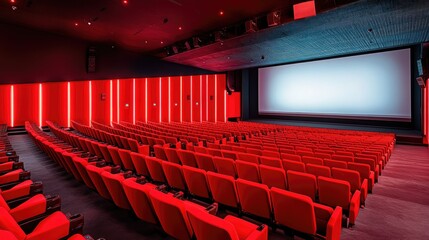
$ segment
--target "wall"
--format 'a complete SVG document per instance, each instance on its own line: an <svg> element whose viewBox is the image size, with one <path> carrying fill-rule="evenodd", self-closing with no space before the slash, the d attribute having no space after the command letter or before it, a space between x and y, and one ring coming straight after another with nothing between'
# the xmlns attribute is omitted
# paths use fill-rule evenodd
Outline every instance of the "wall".
<svg viewBox="0 0 429 240"><path fill-rule="evenodd" d="M198 74L211 74L212 72L200 69L164 61L146 56L143 54L124 50L117 46L113 48L108 44L93 43L81 40L17 26L0 23L0 51L1 55L0 60L0 84L9 84L43 82L57 82L92 79L93 80L114 78L156 77L163 76L174 76ZM96 48L96 73L86 73L87 50L90 46Z"/></svg>
<svg viewBox="0 0 429 240"><path fill-rule="evenodd" d="M172 77L135 78L123 79L98 80L46 83L0 85L0 106L2 110L0 116L0 123L6 123L10 126L21 126L26 121L35 122L44 127L46 120L56 121L63 126L70 126L70 121L74 120L89 125L91 121L107 124L124 121L132 123L137 121L148 122L178 122L225 121L230 117L240 117L240 94L226 95L226 74L212 74L210 75L196 75Z"/></svg>

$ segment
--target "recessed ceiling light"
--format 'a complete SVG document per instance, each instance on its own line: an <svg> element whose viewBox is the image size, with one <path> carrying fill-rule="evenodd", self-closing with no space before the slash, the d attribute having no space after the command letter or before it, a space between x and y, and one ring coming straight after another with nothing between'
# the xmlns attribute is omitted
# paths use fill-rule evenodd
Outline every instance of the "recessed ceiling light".
<svg viewBox="0 0 429 240"><path fill-rule="evenodd" d="M181 26L177 29L182 30L182 27Z"/></svg>
<svg viewBox="0 0 429 240"><path fill-rule="evenodd" d="M149 43L147 42L149 41L145 40L145 44Z"/></svg>
<svg viewBox="0 0 429 240"><path fill-rule="evenodd" d="M17 8L16 6L12 6L12 10L14 11L18 9Z"/></svg>
<svg viewBox="0 0 429 240"><path fill-rule="evenodd" d="M74 26L78 27L76 26L78 26L80 25L76 22L75 21Z"/></svg>
<svg viewBox="0 0 429 240"><path fill-rule="evenodd" d="M219 15L223 16L224 15L224 11L220 10L222 11L219 11Z"/></svg>
<svg viewBox="0 0 429 240"><path fill-rule="evenodd" d="M123 0L123 4L128 4L128 0Z"/></svg>
<svg viewBox="0 0 429 240"><path fill-rule="evenodd" d="M87 24L90 25L92 24L89 20Z"/></svg>
<svg viewBox="0 0 429 240"><path fill-rule="evenodd" d="M159 43L164 44L164 42L162 41Z"/></svg>
<svg viewBox="0 0 429 240"><path fill-rule="evenodd" d="M13 0L10 0L10 3L15 3L17 1Z"/></svg>

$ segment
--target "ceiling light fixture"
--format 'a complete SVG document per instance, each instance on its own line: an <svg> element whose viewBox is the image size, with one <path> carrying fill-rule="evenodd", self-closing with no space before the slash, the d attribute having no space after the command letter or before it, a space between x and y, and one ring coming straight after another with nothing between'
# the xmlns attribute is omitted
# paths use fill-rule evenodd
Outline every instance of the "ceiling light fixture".
<svg viewBox="0 0 429 240"><path fill-rule="evenodd" d="M219 15L222 16L224 15L224 11L220 10L222 11L219 11Z"/></svg>
<svg viewBox="0 0 429 240"><path fill-rule="evenodd" d="M90 25L92 24L89 20L87 24Z"/></svg>
<svg viewBox="0 0 429 240"><path fill-rule="evenodd" d="M182 30L182 27L181 26L177 29Z"/></svg>
<svg viewBox="0 0 429 240"><path fill-rule="evenodd" d="M78 26L80 25L76 22L75 21L74 26L78 27L76 26Z"/></svg>
<svg viewBox="0 0 429 240"><path fill-rule="evenodd" d="M164 44L164 42L162 41L159 43Z"/></svg>
<svg viewBox="0 0 429 240"><path fill-rule="evenodd" d="M17 1L13 0L10 0L10 3L15 3Z"/></svg>
<svg viewBox="0 0 429 240"><path fill-rule="evenodd" d="M128 0L123 0L123 4L126 4L124 5L128 4Z"/></svg>

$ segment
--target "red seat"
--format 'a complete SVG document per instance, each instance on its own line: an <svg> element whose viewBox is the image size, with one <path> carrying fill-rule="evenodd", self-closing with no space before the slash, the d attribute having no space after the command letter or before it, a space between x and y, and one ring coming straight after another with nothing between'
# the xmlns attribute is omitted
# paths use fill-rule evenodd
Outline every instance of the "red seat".
<svg viewBox="0 0 429 240"><path fill-rule="evenodd" d="M134 166L131 158L131 154L132 152L130 150L120 149L118 151L123 167L123 169L128 170L135 171L135 167Z"/></svg>
<svg viewBox="0 0 429 240"><path fill-rule="evenodd" d="M352 196L350 189L350 185L349 182L330 178L322 177L318 177L319 197L320 203L329 206L334 207L338 206L342 207L344 211L349 218L350 224L354 225L359 212L360 206L360 190L356 191Z"/></svg>
<svg viewBox="0 0 429 240"><path fill-rule="evenodd" d="M103 156L103 159L107 162L111 163L113 162L108 149L108 145L104 144L99 144L99 147L101 152Z"/></svg>
<svg viewBox="0 0 429 240"><path fill-rule="evenodd" d="M2 175L0 175L0 185L8 184L12 183L16 183L29 179L30 175L30 172L27 172L22 169L18 169L6 173Z"/></svg>
<svg viewBox="0 0 429 240"><path fill-rule="evenodd" d="M331 159L341 161L348 162L352 162L354 161L354 157L352 156L350 156L342 155L335 154L331 156Z"/></svg>
<svg viewBox="0 0 429 240"><path fill-rule="evenodd" d="M368 192L372 192L374 185L375 181L374 172L370 170L370 166L368 164L356 163L352 162L354 163L348 163L348 169L357 171L360 173L361 181L363 181L363 179L367 179L368 183Z"/></svg>
<svg viewBox="0 0 429 240"><path fill-rule="evenodd" d="M238 160L242 160L248 162L257 164L261 163L259 161L259 156L254 154L244 153L237 153L237 158Z"/></svg>
<svg viewBox="0 0 429 240"><path fill-rule="evenodd" d="M207 154L199 153L195 153L196 163L197 161L198 168L208 171L216 172L216 170L213 161L212 156Z"/></svg>
<svg viewBox="0 0 429 240"><path fill-rule="evenodd" d="M90 177L89 177L86 167L89 163L88 163L87 159L79 157L75 155L72 159L75 166L81 177L83 181L88 187L93 189L95 188Z"/></svg>
<svg viewBox="0 0 429 240"><path fill-rule="evenodd" d="M182 167L181 165L173 163L166 161L161 161L162 163L162 168L168 184L170 187L177 190L186 191L187 187L183 176Z"/></svg>
<svg viewBox="0 0 429 240"><path fill-rule="evenodd" d="M317 188L317 181L315 176L311 174L293 171L289 170L288 172L287 170L287 180L289 185L289 191L297 193L308 196L314 201L316 200Z"/></svg>
<svg viewBox="0 0 429 240"><path fill-rule="evenodd" d="M262 152L262 156L277 158L280 158L280 154L277 149L277 151L275 151L263 150Z"/></svg>
<svg viewBox="0 0 429 240"><path fill-rule="evenodd" d="M194 149L195 153L199 153L206 154L208 153L207 149L205 147L195 146L194 145Z"/></svg>
<svg viewBox="0 0 429 240"><path fill-rule="evenodd" d="M321 165L310 164L306 164L306 169L307 173L314 175L317 177L320 176L329 177L327 178L331 177L331 170L329 167Z"/></svg>
<svg viewBox="0 0 429 240"><path fill-rule="evenodd" d="M144 221L156 224L158 223L157 217L153 209L153 207L149 197L149 192L157 187L154 185L149 183L141 182L136 178L127 178L122 183L124 191L134 212L138 218Z"/></svg>
<svg viewBox="0 0 429 240"><path fill-rule="evenodd" d="M184 176L185 181L188 187L189 193L194 196L197 196L202 198L209 199L211 195L210 194L207 178L206 171L199 169L187 166L182 166L182 169Z"/></svg>
<svg viewBox="0 0 429 240"><path fill-rule="evenodd" d="M145 155L145 159L148 170L150 174L151 179L156 182L161 183L166 183L166 180L162 166L162 164L163 160L158 159L154 157L146 156Z"/></svg>
<svg viewBox="0 0 429 240"><path fill-rule="evenodd" d="M331 168L334 167L338 168L342 168L346 169L347 167L347 162L343 161L333 160L328 159L324 159L324 163L323 165Z"/></svg>
<svg viewBox="0 0 429 240"><path fill-rule="evenodd" d="M331 169L332 173L332 177L336 179L343 180L349 182L351 190L352 194L353 193L358 190L359 190L361 194L361 198L360 201L362 205L365 205L365 201L367 196L368 190L368 181L365 179L361 180L359 172L353 170L337 168L333 168Z"/></svg>
<svg viewBox="0 0 429 240"><path fill-rule="evenodd" d="M199 209L192 207L187 206L186 208L188 217L194 231L196 239L213 240L227 239L232 240L268 240L268 227L264 225L258 227L257 225L253 224L242 219L238 218L228 215L223 219L219 218Z"/></svg>
<svg viewBox="0 0 429 240"><path fill-rule="evenodd" d="M287 160L283 160L282 163L283 163L283 167L286 172L289 170L301 172L306 172L305 168L305 164L301 162Z"/></svg>
<svg viewBox="0 0 429 240"><path fill-rule="evenodd" d="M135 170L138 175L140 175L148 177L150 176L149 171L147 167L146 161L145 159L146 155L145 155L138 153L131 152L130 156L134 166L135 166Z"/></svg>
<svg viewBox="0 0 429 240"><path fill-rule="evenodd" d="M283 153L282 152L281 157L283 160L287 160L301 162L302 160L301 161L301 156L296 154Z"/></svg>
<svg viewBox="0 0 429 240"><path fill-rule="evenodd" d="M331 208L315 203L307 196L306 196L276 188L272 188L270 192L272 200L275 221L280 225L285 226L312 238L316 238L316 234L320 234L328 240L339 240L341 232L342 211L341 207L335 207L335 211Z"/></svg>
<svg viewBox="0 0 429 240"><path fill-rule="evenodd" d="M373 159L364 157L357 157L359 156L355 157L355 162L358 163L366 164L370 166L371 171L375 172L374 173L374 181L377 182L378 182L378 178L380 174L380 169L378 164Z"/></svg>
<svg viewBox="0 0 429 240"><path fill-rule="evenodd" d="M269 189L266 184L261 184L241 179L236 179L236 185L240 204L243 212L248 214L266 219L271 219L272 211L271 201Z"/></svg>
<svg viewBox="0 0 429 240"><path fill-rule="evenodd" d="M121 159L119 155L119 151L118 153L119 148L111 146L108 146L107 148L109 152L112 159L112 162L116 165L124 166L122 164L122 163Z"/></svg>
<svg viewBox="0 0 429 240"><path fill-rule="evenodd" d="M102 172L106 171L110 172L111 171L111 167L107 166L108 167L98 167L94 165L88 164L86 167L87 172L92 182L99 194L103 197L107 199L111 199L110 193L109 192L101 176Z"/></svg>
<svg viewBox="0 0 429 240"><path fill-rule="evenodd" d="M246 162L247 161L236 160L235 163L236 168L238 176L238 178L254 182L260 182L260 179L259 168L258 164Z"/></svg>
<svg viewBox="0 0 429 240"><path fill-rule="evenodd" d="M261 183L266 185L270 188L275 187L282 189L287 189L287 183L286 174L284 170L285 169L278 168L262 165L259 166L259 167L261 179Z"/></svg>
<svg viewBox="0 0 429 240"><path fill-rule="evenodd" d="M165 148L164 151L166 155L168 161L173 163L182 164L177 153L176 149L170 148Z"/></svg>
<svg viewBox="0 0 429 240"><path fill-rule="evenodd" d="M237 158L237 153L233 151L223 150L221 150L222 154L222 157L226 158L230 158L234 160L238 159Z"/></svg>
<svg viewBox="0 0 429 240"><path fill-rule="evenodd" d="M154 145L153 147L155 155L158 159L165 160L167 161L168 160L164 150L164 147L160 145Z"/></svg>
<svg viewBox="0 0 429 240"><path fill-rule="evenodd" d="M183 166L184 165L192 167L197 167L197 164L194 152L186 150L182 150L180 148L177 152L179 158Z"/></svg>
<svg viewBox="0 0 429 240"><path fill-rule="evenodd" d="M282 168L282 160L280 158L276 158L272 157L261 156L260 159L261 164L273 167Z"/></svg>
<svg viewBox="0 0 429 240"><path fill-rule="evenodd" d="M218 173L230 176L234 178L237 176L235 164L234 160L230 158L218 157L213 157L213 162L216 169Z"/></svg>
<svg viewBox="0 0 429 240"><path fill-rule="evenodd" d="M302 162L306 164L312 164L319 165L323 165L323 160L322 158L306 156L303 156L302 158Z"/></svg>
<svg viewBox="0 0 429 240"><path fill-rule="evenodd" d="M213 197L214 201L229 207L238 208L239 204L235 182L233 177L211 172L207 172L207 176L209 187Z"/></svg>
<svg viewBox="0 0 429 240"><path fill-rule="evenodd" d="M117 206L124 209L130 209L131 207L129 202L126 196L122 186L122 183L125 179L124 173L116 173L114 174L110 172L106 171L105 171L101 173L101 176L105 184L105 185L109 192L112 199L116 206Z"/></svg>

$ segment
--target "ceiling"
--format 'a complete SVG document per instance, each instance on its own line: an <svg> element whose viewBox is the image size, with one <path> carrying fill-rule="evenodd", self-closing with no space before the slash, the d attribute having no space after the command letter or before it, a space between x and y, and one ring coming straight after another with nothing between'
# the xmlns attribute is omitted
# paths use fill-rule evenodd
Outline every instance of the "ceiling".
<svg viewBox="0 0 429 240"><path fill-rule="evenodd" d="M125 4L123 0L77 0L69 1L47 0L1 0L0 5L0 21L90 41L106 43L145 54L153 55L169 61L215 71L222 71L316 59L411 45L429 40L429 0L316 0L317 16L301 20L293 21L292 5L306 0L218 0L214 1L192 0L127 0ZM282 10L282 25L263 29L254 33L238 35L210 45L190 49L177 54L166 56L165 49L198 35L210 33L225 27L243 24L246 20L263 16L275 10Z"/></svg>

